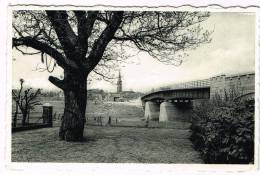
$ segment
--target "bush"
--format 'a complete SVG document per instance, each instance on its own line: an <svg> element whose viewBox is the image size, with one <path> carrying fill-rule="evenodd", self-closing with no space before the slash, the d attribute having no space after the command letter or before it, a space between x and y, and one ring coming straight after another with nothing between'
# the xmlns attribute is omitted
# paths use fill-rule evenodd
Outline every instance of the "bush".
<svg viewBox="0 0 260 175"><path fill-rule="evenodd" d="M192 132L191 139L196 149L201 153L202 157L206 163L234 163L232 164L242 163L244 164L253 163L254 155L254 108L251 102L239 102L229 101L218 99L214 99L214 100L207 102L202 103L194 108L194 114L191 127Z"/></svg>

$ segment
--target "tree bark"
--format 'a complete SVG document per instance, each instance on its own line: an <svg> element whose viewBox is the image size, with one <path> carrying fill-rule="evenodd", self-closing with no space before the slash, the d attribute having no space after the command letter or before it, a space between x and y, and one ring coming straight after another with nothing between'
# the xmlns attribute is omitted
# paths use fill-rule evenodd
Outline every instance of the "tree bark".
<svg viewBox="0 0 260 175"><path fill-rule="evenodd" d="M61 140L72 141L81 141L83 138L84 129L85 121L86 101L87 99L86 82L87 76L82 73L81 74L77 73L73 73L67 70L64 70L64 81L65 85L63 91L64 91L65 103L64 113L61 125L60 127L59 136Z"/></svg>

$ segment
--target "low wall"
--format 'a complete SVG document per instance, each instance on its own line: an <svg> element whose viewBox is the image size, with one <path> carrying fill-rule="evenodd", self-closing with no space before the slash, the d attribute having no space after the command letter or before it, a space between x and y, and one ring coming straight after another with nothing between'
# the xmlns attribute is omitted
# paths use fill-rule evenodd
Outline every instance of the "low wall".
<svg viewBox="0 0 260 175"><path fill-rule="evenodd" d="M238 93L236 94L241 95L253 92L255 91L255 73L243 73L245 74L227 75L223 75L212 77L210 83L210 97L211 99L214 98L215 94L217 94L221 97L223 98L225 94L234 93Z"/></svg>
<svg viewBox="0 0 260 175"><path fill-rule="evenodd" d="M12 128L12 133L15 132L23 131L27 130L38 129L43 128L52 127L52 124L31 124L27 126L16 127Z"/></svg>

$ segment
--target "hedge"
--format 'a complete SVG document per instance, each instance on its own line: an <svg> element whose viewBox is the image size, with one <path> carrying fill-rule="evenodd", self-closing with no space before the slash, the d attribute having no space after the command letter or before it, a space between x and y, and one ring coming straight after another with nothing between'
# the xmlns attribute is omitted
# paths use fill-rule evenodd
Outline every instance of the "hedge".
<svg viewBox="0 0 260 175"><path fill-rule="evenodd" d="M193 142L195 149L201 153L202 157L206 163L213 163L244 164L253 163L254 159L254 106L249 102L237 102L229 101L220 103L215 101L210 101L199 104L194 110L194 115L192 120L191 131L192 129L191 141Z"/></svg>

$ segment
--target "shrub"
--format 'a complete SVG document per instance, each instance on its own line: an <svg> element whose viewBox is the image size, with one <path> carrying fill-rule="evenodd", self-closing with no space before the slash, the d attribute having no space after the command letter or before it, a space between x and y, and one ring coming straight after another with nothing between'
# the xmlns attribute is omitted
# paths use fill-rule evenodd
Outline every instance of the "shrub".
<svg viewBox="0 0 260 175"><path fill-rule="evenodd" d="M192 132L191 139L196 149L201 153L202 157L206 163L241 163L245 164L249 163L253 163L254 155L254 109L253 105L248 102L237 102L226 100L218 99L214 99L214 100L202 103L194 108L194 114L191 127Z"/></svg>

